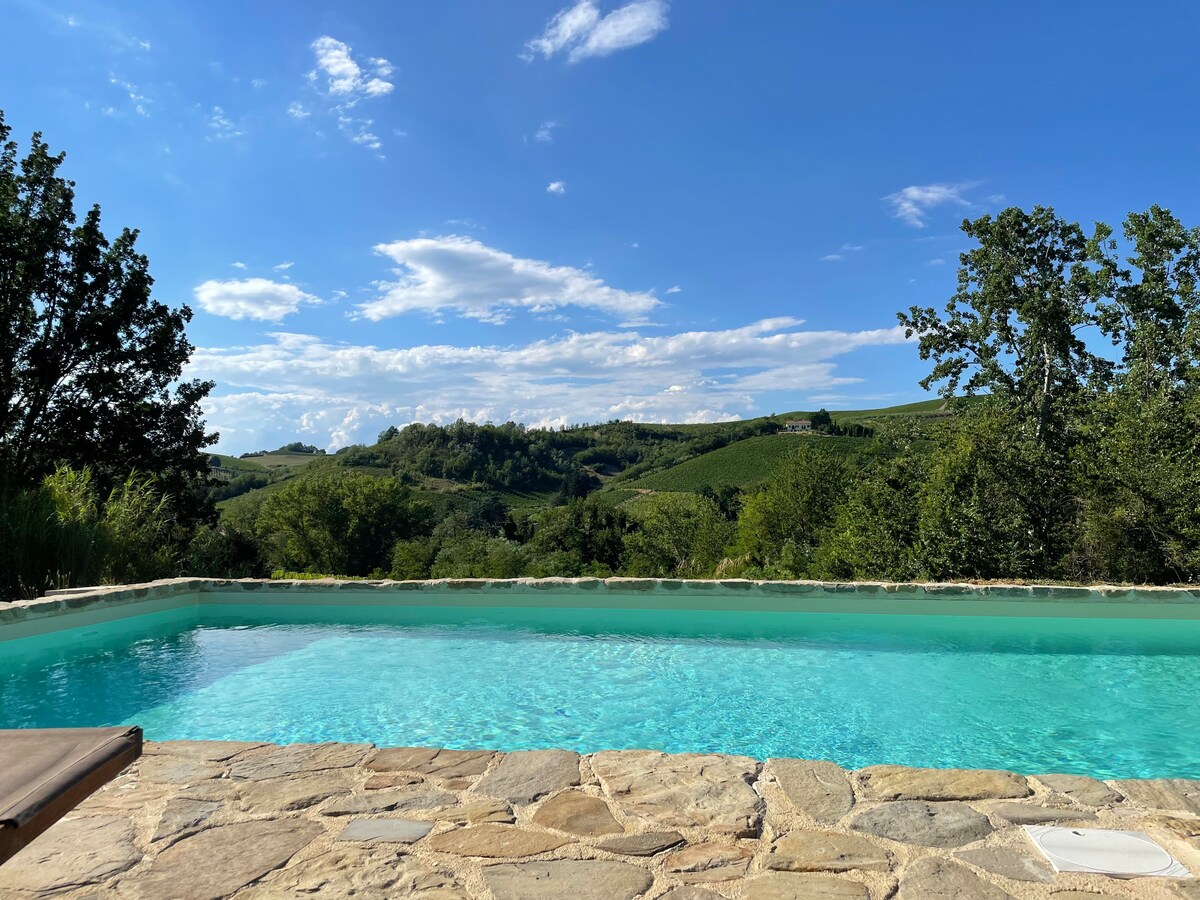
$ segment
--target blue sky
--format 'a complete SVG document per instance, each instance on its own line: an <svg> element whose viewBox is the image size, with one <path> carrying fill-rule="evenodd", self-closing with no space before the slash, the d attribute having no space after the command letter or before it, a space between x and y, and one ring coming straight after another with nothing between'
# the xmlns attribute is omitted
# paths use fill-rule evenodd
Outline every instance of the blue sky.
<svg viewBox="0 0 1200 900"><path fill-rule="evenodd" d="M302 439L332 449L410 421L515 420L542 425L626 418L654 421L709 421L813 407L856 408L919 400L925 366L895 328L895 312L914 303L941 305L953 291L962 217L1042 202L1086 224L1163 203L1192 225L1200 221L1199 6L1191 0L1147 4L1014 2L772 3L642 0L404 3L80 2L5 0L0 105L21 141L40 129L53 148L66 150L81 205L100 202L108 231L138 226L161 300L194 308L192 374L218 382L205 411L228 453Z"/></svg>

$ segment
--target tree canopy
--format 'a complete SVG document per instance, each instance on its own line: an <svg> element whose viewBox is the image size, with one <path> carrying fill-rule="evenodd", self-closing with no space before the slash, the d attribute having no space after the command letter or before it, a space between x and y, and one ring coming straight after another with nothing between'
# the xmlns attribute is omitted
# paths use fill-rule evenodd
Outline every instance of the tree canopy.
<svg viewBox="0 0 1200 900"><path fill-rule="evenodd" d="M0 470L13 488L33 486L62 463L90 467L105 485L117 484L134 468L151 473L166 487L177 490L206 470L201 449L217 439L205 431L199 404L212 388L212 382L180 379L193 348L184 333L192 314L186 304L175 309L153 298L147 258L136 250L137 231L124 229L111 241L102 233L100 207L92 206L79 222L75 209L75 184L58 174L65 154L52 154L39 133L33 135L29 152L22 159L0 112Z"/></svg>

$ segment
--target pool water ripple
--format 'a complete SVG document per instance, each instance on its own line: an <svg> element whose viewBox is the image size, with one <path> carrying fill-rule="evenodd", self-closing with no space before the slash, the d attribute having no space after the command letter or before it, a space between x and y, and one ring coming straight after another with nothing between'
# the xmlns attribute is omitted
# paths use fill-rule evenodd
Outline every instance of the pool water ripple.
<svg viewBox="0 0 1200 900"><path fill-rule="evenodd" d="M151 739L228 739L285 742L330 740L508 750L559 747L588 752L615 747L831 759L851 769L878 763L1081 773L1102 777L1200 777L1200 622L809 614L412 609L354 614L332 608L206 609L138 618L86 630L0 644L0 727L54 727L137 722Z"/></svg>

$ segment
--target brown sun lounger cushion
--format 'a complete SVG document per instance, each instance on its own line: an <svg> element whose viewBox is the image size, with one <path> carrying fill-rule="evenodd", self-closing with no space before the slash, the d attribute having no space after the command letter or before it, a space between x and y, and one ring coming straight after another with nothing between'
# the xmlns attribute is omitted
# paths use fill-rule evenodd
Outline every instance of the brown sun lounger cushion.
<svg viewBox="0 0 1200 900"><path fill-rule="evenodd" d="M142 751L142 731L137 725L105 728L0 730L0 865L139 757Z"/></svg>

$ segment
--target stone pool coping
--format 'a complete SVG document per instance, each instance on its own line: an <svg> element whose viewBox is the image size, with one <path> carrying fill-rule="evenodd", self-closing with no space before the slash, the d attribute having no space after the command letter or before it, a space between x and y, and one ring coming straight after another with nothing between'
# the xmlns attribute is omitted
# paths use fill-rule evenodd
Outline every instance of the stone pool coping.
<svg viewBox="0 0 1200 900"><path fill-rule="evenodd" d="M831 762L631 751L578 754L561 750L502 752L377 747L369 744L277 745L227 742L147 743L144 758L0 868L0 895L8 899L59 896L81 900L177 900L414 897L426 900L800 900L817 896L847 900L940 900L944 898L1096 900L1101 897L1197 900L1200 881L1162 878L1117 879L1082 873L1053 873L1019 826L1034 823L1145 831L1194 873L1200 873L1200 782L1180 780L1099 781L1081 776L875 766L848 772Z"/></svg>
<svg viewBox="0 0 1200 900"><path fill-rule="evenodd" d="M691 610L1067 617L1086 618L1200 619L1200 588L1103 585L1088 587L1000 584L852 582L651 579L618 578L454 579L414 581L313 579L303 580L175 578L142 584L90 587L52 591L44 597L0 604L0 641L193 605L321 605L332 600L338 605L379 606L425 606Z"/></svg>

